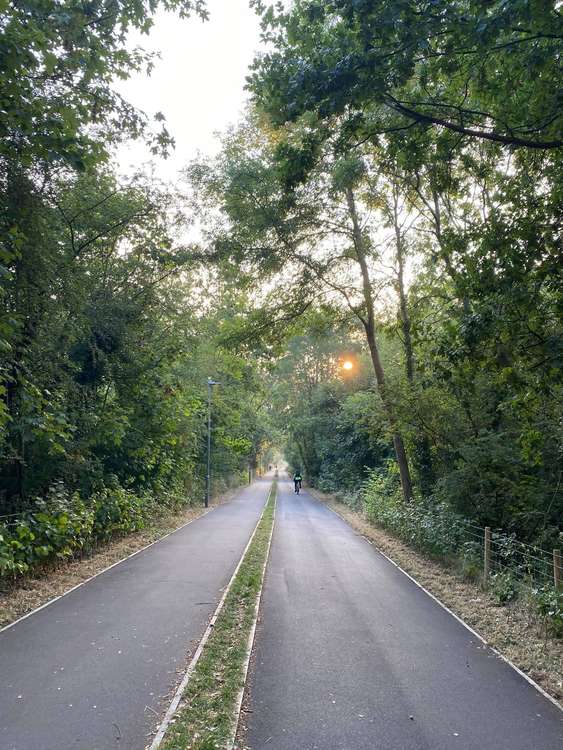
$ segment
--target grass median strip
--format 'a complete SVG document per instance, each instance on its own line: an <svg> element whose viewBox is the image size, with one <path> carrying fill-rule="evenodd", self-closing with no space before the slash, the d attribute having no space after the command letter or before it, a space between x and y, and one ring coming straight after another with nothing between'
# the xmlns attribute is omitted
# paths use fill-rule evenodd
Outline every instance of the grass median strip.
<svg viewBox="0 0 563 750"><path fill-rule="evenodd" d="M255 622L257 601L261 588L273 526L276 495L276 485L274 481L266 505L251 543L242 562L213 629L183 695L178 709L168 728L160 746L161 750L213 750L230 746L234 732L240 695L245 679L248 656L248 642Z"/></svg>

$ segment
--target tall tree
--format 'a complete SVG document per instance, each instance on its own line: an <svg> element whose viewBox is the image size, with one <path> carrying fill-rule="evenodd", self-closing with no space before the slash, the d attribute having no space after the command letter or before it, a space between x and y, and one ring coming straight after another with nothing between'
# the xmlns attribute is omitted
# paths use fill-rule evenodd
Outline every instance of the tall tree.
<svg viewBox="0 0 563 750"><path fill-rule="evenodd" d="M224 220L211 239L215 252L247 268L252 268L257 279L289 277L296 295L312 299L319 291L324 299L340 298L362 325L369 346L374 373L391 431L405 499L412 499L412 482L403 439L395 412L394 397L387 386L377 339L376 303L381 290L381 283L372 277L379 252L367 225L363 226L354 190L363 178L363 164L359 159L334 159L328 147L305 183L298 186L301 166L296 157L303 145L306 149L316 137L311 128L306 127L273 145L251 123L227 141L224 152L213 166L194 166L191 171L198 193L213 195Z"/></svg>

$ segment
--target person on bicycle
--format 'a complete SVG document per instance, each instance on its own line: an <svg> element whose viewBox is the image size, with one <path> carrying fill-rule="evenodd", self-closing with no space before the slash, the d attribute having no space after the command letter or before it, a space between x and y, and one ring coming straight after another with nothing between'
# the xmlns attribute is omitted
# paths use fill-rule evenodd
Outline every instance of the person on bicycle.
<svg viewBox="0 0 563 750"><path fill-rule="evenodd" d="M299 494L302 484L302 477L300 472L298 471L297 470L294 476L294 490L296 494Z"/></svg>

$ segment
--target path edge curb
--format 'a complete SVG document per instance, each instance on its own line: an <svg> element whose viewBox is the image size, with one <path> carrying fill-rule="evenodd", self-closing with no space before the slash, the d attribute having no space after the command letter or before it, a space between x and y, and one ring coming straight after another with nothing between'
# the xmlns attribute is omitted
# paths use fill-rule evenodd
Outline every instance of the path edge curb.
<svg viewBox="0 0 563 750"><path fill-rule="evenodd" d="M202 518L209 513L217 509L226 503L222 503L204 509L202 513L196 517L190 520L128 555L118 560L60 594L52 598L18 618L12 622L0 627L0 634L7 630L34 614L47 607L103 574L107 572L111 569L164 540L170 536ZM241 485L227 502L228 503L234 501L237 497L248 485Z"/></svg>
<svg viewBox="0 0 563 750"><path fill-rule="evenodd" d="M206 628L195 652L189 662L182 679L175 691L166 713L157 728L151 743L146 746L146 750L158 750L163 742L166 732L176 712L184 692L198 663L204 648L212 633L214 625L222 610L227 597L249 548L256 534L259 525L263 517L272 489L271 485L260 516L246 545L236 567Z"/></svg>
<svg viewBox="0 0 563 750"><path fill-rule="evenodd" d="M233 719L233 729L230 740L227 745L228 750L236 750L236 739L238 732L244 696L247 686L248 673L253 649L261 602L264 585L267 566L269 561L271 545L275 528L277 504L277 481L274 485L276 494L274 502L274 509L271 529L262 570L261 585L256 597L254 613L254 621L249 634L244 667L243 666L242 686L237 697Z"/></svg>
<svg viewBox="0 0 563 750"><path fill-rule="evenodd" d="M63 593L56 596L10 623L0 628L0 634L22 621L66 596L81 587L112 569L165 539L203 517L220 506L215 506L204 510L201 514L146 545L115 562L106 567L72 587Z"/></svg>

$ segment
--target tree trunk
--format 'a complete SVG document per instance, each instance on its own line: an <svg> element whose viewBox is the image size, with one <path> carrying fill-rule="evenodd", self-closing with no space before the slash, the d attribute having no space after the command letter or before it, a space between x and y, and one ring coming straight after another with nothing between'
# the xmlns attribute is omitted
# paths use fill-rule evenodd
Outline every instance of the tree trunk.
<svg viewBox="0 0 563 750"><path fill-rule="evenodd" d="M409 467L403 440L399 430L392 402L387 394L384 371L380 356L375 333L375 315L371 282L366 257L366 251L358 219L353 192L349 187L346 192L348 207L353 227L354 245L358 262L361 268L364 298L367 314L367 318L362 319L369 347L377 384L384 408L392 430L394 450L399 468L402 491L404 500L408 502L412 499L412 484Z"/></svg>
<svg viewBox="0 0 563 750"><path fill-rule="evenodd" d="M407 303L404 281L404 266L405 262L403 240L399 223L398 210L398 195L394 189L393 202L393 220L395 233L396 255L398 265L397 284L399 299L399 310L405 355L405 360L406 372L408 380L412 384L414 376L414 358L411 331L411 323Z"/></svg>
<svg viewBox="0 0 563 750"><path fill-rule="evenodd" d="M415 361L412 340L412 329L404 281L405 257L403 238L399 221L399 188L395 185L393 189L393 222L395 234L396 257L398 266L397 277L397 288L399 299L399 315L403 337L403 343L405 354L405 365L406 373L411 392L411 396L415 398L414 385ZM423 494L430 493L434 478L433 474L430 441L424 429L420 424L415 439L414 454L412 463L416 468L421 489Z"/></svg>

